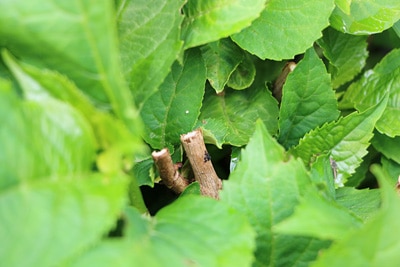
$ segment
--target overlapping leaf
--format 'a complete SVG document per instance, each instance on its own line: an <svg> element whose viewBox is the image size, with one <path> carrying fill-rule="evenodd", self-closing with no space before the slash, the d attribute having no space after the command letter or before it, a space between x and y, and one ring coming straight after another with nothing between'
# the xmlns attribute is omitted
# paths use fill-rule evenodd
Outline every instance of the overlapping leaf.
<svg viewBox="0 0 400 267"><path fill-rule="evenodd" d="M388 95L388 104L382 116L377 123L376 127L380 132L392 137L400 135L400 120L398 119L400 116L400 60L398 60L400 56L400 49L395 49L388 54L371 70L365 72L362 78L357 82L352 84L346 92L343 100L354 103L355 108L360 111L363 111L381 102L387 93Z"/></svg>
<svg viewBox="0 0 400 267"><path fill-rule="evenodd" d="M328 69L332 76L332 82L334 89L353 79L362 69L365 65L368 54L367 49L367 36L358 36L342 33L331 28L329 28L323 31L323 37L317 42L323 49L324 56L329 60L329 67Z"/></svg>
<svg viewBox="0 0 400 267"><path fill-rule="evenodd" d="M40 1L36 0L27 2L22 0L0 2L0 10L6 11L0 15L0 44L11 49L14 55L36 65L56 70L72 79L82 91L86 93L98 104L111 104L113 111L134 134L140 135L140 129L136 128L138 116L132 105L132 97L122 77L117 43L113 1L104 1L98 2L91 0L81 0L73 2L65 2L61 3L52 0Z"/></svg>
<svg viewBox="0 0 400 267"><path fill-rule="evenodd" d="M154 219L145 219L132 209L127 211L128 222L127 237L123 240L105 242L90 251L71 265L75 267L86 266L109 266L117 261L122 266L144 266L148 267L169 266L208 266L212 267L235 266L251 266L253 258L254 240L254 232L244 217L234 210L215 200L197 196L184 196L159 212Z"/></svg>
<svg viewBox="0 0 400 267"><path fill-rule="evenodd" d="M337 109L337 102L333 91L331 87L330 78L326 71L324 64L317 56L313 48L306 51L303 61L302 59L292 73L289 74L283 88L283 95L279 118L279 142L287 148L297 144L300 139L304 134L317 127L327 122L337 119L339 113Z"/></svg>
<svg viewBox="0 0 400 267"><path fill-rule="evenodd" d="M189 0L184 8L185 18L182 28L182 36L185 41L185 48L189 48L217 40L235 33L250 25L250 23L260 15L265 5L265 0L239 0L235 1L225 0L219 1L207 0L201 1L193 0Z"/></svg>
<svg viewBox="0 0 400 267"><path fill-rule="evenodd" d="M258 118L262 119L271 134L276 133L277 129L278 106L276 100L272 97L271 92L262 86L254 85L248 89L241 91L237 91L227 90L222 94L217 95L213 90L207 90L199 119L199 124L204 130L206 136L210 137L209 142L215 144L220 147L224 144L230 144L236 146L241 146L247 143L254 130L255 122Z"/></svg>
<svg viewBox="0 0 400 267"><path fill-rule="evenodd" d="M112 226L125 197L126 184L123 179L112 177L92 176L88 174L93 164L95 148L93 134L86 120L77 112L67 104L51 99L36 101L19 99L4 82L0 82L0 119L1 123L0 140L2 151L0 158L0 239L5 240L0 249L0 254L3 264L10 266L53 266L66 260L80 251L85 247L99 240L104 233ZM55 239L58 245L54 246Z"/></svg>
<svg viewBox="0 0 400 267"><path fill-rule="evenodd" d="M369 109L362 113L353 113L345 117L340 119L336 122L329 123L308 133L292 151L293 154L303 159L304 162L308 164L316 156L320 154L329 153L337 166L338 173L336 179L336 184L342 184L355 170L360 165L363 156L367 154L367 149L369 142L373 135L372 133L376 122L381 116L387 104L387 97L383 101L376 106Z"/></svg>
<svg viewBox="0 0 400 267"><path fill-rule="evenodd" d="M145 123L145 134L144 139L155 149L160 149L166 146L178 144L180 135L191 131L195 125L200 111L201 103L203 98L206 75L206 70L199 50L195 49L188 51L183 62L183 67L179 62L175 62L170 73L164 81L157 92L150 96L144 104L141 111L141 115Z"/></svg>
<svg viewBox="0 0 400 267"><path fill-rule="evenodd" d="M290 216L299 202L300 197L308 190L314 189L311 183L310 178L302 162L298 159L288 158L283 149L270 135L262 122L258 121L255 132L242 154L240 162L228 180L224 182L220 196L222 202L226 202L246 216L257 233L257 247L255 253L256 260L254 266L296 266L300 263L305 264L315 259L320 249L329 244L316 239L277 234L272 227Z"/></svg>
<svg viewBox="0 0 400 267"><path fill-rule="evenodd" d="M128 81L137 105L141 105L146 98L156 91L158 87L167 75L173 62L178 58L183 43L180 39L180 27L183 17L180 10L184 3L183 0L176 1L160 0L145 1L133 0L125 1L118 15L118 23L123 70Z"/></svg>
<svg viewBox="0 0 400 267"><path fill-rule="evenodd" d="M348 33L355 34L369 34L381 32L389 28L400 19L400 2L396 0L375 1L371 0L352 0L349 9L343 5L339 5L333 12L330 19L331 25L338 30Z"/></svg>
<svg viewBox="0 0 400 267"><path fill-rule="evenodd" d="M341 240L331 246L328 250L324 251L312 266L349 266L384 266L393 267L397 266L400 259L398 252L400 248L400 244L395 230L400 222L400 201L397 194L393 191L393 185L389 184L387 175L380 167L376 166L372 169L379 179L383 198L383 206L381 210L374 219L369 221L359 230L347 235Z"/></svg>
<svg viewBox="0 0 400 267"><path fill-rule="evenodd" d="M245 53L244 56L243 60L237 67L229 78L227 85L231 88L237 90L242 90L247 88L250 87L254 80L256 75L256 70L252 57L247 53Z"/></svg>
<svg viewBox="0 0 400 267"><path fill-rule="evenodd" d="M395 161L400 164L400 153L399 155L400 147L400 136L397 136L393 138L391 138L387 136L382 134L376 133L374 137L371 142L374 147L389 159L391 159Z"/></svg>
<svg viewBox="0 0 400 267"><path fill-rule="evenodd" d="M240 63L243 61L244 55L243 51L234 43L229 39L221 39L221 40L214 42L208 44L201 47L202 55L205 62L206 67L207 71L207 78L211 85L216 91L218 93L222 92L231 75Z"/></svg>
<svg viewBox="0 0 400 267"><path fill-rule="evenodd" d="M263 59L267 58L277 60L293 58L295 55L303 52L313 44L313 42L321 36L321 31L329 25L329 17L334 7L334 0L320 0L302 1L292 0L286 1L274 0L270 0L259 18L254 21L251 26L232 36L232 38L239 46Z"/></svg>

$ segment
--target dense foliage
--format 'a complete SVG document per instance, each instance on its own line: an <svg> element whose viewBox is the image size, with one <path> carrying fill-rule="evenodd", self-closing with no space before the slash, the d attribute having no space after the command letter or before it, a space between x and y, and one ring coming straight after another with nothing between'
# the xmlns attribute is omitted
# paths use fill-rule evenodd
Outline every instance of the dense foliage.
<svg viewBox="0 0 400 267"><path fill-rule="evenodd" d="M395 190L400 168L400 4L397 0L214 0L121 0L111 1L1 0L0 8L0 257L2 266L217 266L398 266L400 259L399 249L400 201ZM188 164L180 143L180 135L201 127L216 172L224 179L219 201L199 195L198 185L194 183L178 197L161 184L150 152L168 147L175 162L183 162L183 170ZM289 61L297 64L284 80L283 89L277 82Z"/></svg>

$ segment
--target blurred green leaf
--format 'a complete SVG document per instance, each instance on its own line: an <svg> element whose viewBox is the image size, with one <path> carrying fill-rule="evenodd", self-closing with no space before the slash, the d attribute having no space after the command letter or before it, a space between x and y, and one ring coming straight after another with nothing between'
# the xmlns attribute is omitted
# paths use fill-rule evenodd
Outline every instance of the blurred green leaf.
<svg viewBox="0 0 400 267"><path fill-rule="evenodd" d="M142 1L144 0L128 0L123 2L118 15L118 26L122 64L124 73L134 97L135 103L140 107L146 99L155 92L169 72L172 64L177 59L183 44L180 38L180 26L183 20L183 16L180 11L185 1L181 0L175 1L161 0Z"/></svg>
<svg viewBox="0 0 400 267"><path fill-rule="evenodd" d="M244 55L243 51L234 43L230 39L222 39L215 42L209 43L201 47L201 50L207 71L207 78L211 85L215 90L218 93L222 92L231 75L242 61L243 61Z"/></svg>
<svg viewBox="0 0 400 267"><path fill-rule="evenodd" d="M350 14L350 8L352 0L335 0L335 3L338 9L339 8L343 13L347 14Z"/></svg>
<svg viewBox="0 0 400 267"><path fill-rule="evenodd" d="M309 131L327 122L337 119L339 115L337 107L337 102L333 91L331 87L330 80L323 63L318 57L313 48L309 48L304 57L292 72L288 76L283 88L283 94L279 117L279 142L287 148L298 144L298 141Z"/></svg>
<svg viewBox="0 0 400 267"><path fill-rule="evenodd" d="M334 7L334 0L310 0L305 2L294 0L283 1L277 0L271 0L267 2L266 7L259 18L254 21L251 26L232 36L232 38L239 46L262 59L266 58L275 60L288 59L292 58L296 55L302 53L307 49L312 46L313 42L321 36L321 31L329 25L329 17Z"/></svg>
<svg viewBox="0 0 400 267"><path fill-rule="evenodd" d="M254 238L254 232L244 217L234 210L212 199L192 195L183 197L158 212L154 219L141 217L135 210L128 209L126 215L128 219L127 238L113 242L104 242L99 246L95 247L71 265L75 267L86 266L108 266L113 265L117 262L122 266L144 266L148 267L169 266L208 266L212 267L233 266L251 266L253 258Z"/></svg>
<svg viewBox="0 0 400 267"><path fill-rule="evenodd" d="M89 171L95 159L95 140L92 130L87 122L81 115L68 105L59 101L52 99L40 101L23 101L16 96L5 83L0 90L0 122L2 126L0 132L0 146L3 150L0 154L0 187L11 186L21 181L61 175L67 175L77 173L84 173Z"/></svg>
<svg viewBox="0 0 400 267"><path fill-rule="evenodd" d="M338 172L335 183L340 185L346 181L360 164L363 156L367 155L367 149L369 145L369 141L373 135L372 133L376 122L381 116L386 106L387 97L381 103L361 113L355 112L334 122L329 123L306 134L304 138L300 140L300 144L290 151L295 155L303 159L306 164L312 163L313 157L326 153L330 154L332 158L336 163Z"/></svg>
<svg viewBox="0 0 400 267"><path fill-rule="evenodd" d="M391 27L394 23L400 19L400 2L396 0L386 0L382 1L366 0L352 0L350 6L350 12L345 12L349 10L343 10L340 8L336 7L331 16L330 22L333 27L343 32L353 34L371 34L381 32Z"/></svg>
<svg viewBox="0 0 400 267"><path fill-rule="evenodd" d="M276 133L277 127L278 107L277 102L272 96L271 92L262 86L254 85L248 89L241 91L225 90L223 94L218 95L212 90L208 89L204 98L203 105L199 119L199 124L204 130L205 137L210 138L210 142L220 147L224 144L230 144L234 146L241 146L247 143L254 130L255 122L258 118L262 119L271 134Z"/></svg>
<svg viewBox="0 0 400 267"><path fill-rule="evenodd" d="M183 61L183 66L179 62L175 62L170 73L164 81L157 92L156 92L146 100L141 111L142 118L145 123L145 132L144 139L151 145L153 149L161 149L168 146L175 145L180 143L180 135L192 131L198 119L204 93L204 89L206 78L206 70L200 53L198 49L192 49L187 52Z"/></svg>
<svg viewBox="0 0 400 267"><path fill-rule="evenodd" d="M388 94L388 104L382 116L378 121L376 127L380 132L392 137L400 135L400 109L400 49L394 49L383 58L380 63L375 66L373 70L366 71L361 79L350 86L344 96L344 101L350 102L354 103L355 108L361 112L383 101L384 97Z"/></svg>
<svg viewBox="0 0 400 267"><path fill-rule="evenodd" d="M382 207L378 214L373 219L369 221L359 230L349 234L322 253L315 263L310 266L314 267L319 266L330 266L334 267L339 266L382 266L393 267L397 266L400 261L400 256L398 252L400 248L400 244L397 233L397 228L400 223L400 200L397 193L394 192L393 185L388 182L388 176L380 167L375 165L372 170L379 180L382 194Z"/></svg>
<svg viewBox="0 0 400 267"><path fill-rule="evenodd" d="M199 1L195 0L188 0L187 4L184 7L185 19L182 26L182 37L185 41L185 48L188 48L215 41L221 38L227 37L232 34L238 32L251 24L251 22L259 16L265 6L265 0L239 0L235 1L225 0L216 1L208 0Z"/></svg>
<svg viewBox="0 0 400 267"><path fill-rule="evenodd" d="M296 266L299 262L306 264L314 260L321 248L326 247L329 243L309 238L279 234L274 231L274 226L290 216L299 202L300 197L308 191L314 189L309 176L303 164L300 160L288 157L281 146L273 139L261 121L258 121L255 131L248 144L241 154L241 160L227 181L223 182L223 189L220 194L221 201L230 205L245 215L249 220L257 234L255 255L256 259L253 266Z"/></svg>
<svg viewBox="0 0 400 267"><path fill-rule="evenodd" d="M367 36L358 36L342 33L332 28L326 28L323 33L323 37L317 42L323 49L323 54L329 61L329 66L328 68L329 72L332 76L332 84L335 89L347 82L352 80L363 68L365 66L368 55L367 48Z"/></svg>

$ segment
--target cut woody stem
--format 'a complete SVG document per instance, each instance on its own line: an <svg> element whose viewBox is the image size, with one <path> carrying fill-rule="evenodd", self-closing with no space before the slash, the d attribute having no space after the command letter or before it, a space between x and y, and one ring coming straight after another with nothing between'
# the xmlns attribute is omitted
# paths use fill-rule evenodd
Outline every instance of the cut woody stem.
<svg viewBox="0 0 400 267"><path fill-rule="evenodd" d="M218 177L212 165L210 156L207 151L205 145L203 138L202 131L199 129L188 133L183 135L182 134L180 139L190 163L195 176L195 180L199 182L202 195L209 196L219 200L219 191L222 187L222 182Z"/></svg>
<svg viewBox="0 0 400 267"><path fill-rule="evenodd" d="M156 151L152 152L152 157L159 171L160 177L167 187L171 189L178 194L182 193L189 183L185 178L181 176L177 168L173 163L171 156L168 149L165 148L160 151Z"/></svg>

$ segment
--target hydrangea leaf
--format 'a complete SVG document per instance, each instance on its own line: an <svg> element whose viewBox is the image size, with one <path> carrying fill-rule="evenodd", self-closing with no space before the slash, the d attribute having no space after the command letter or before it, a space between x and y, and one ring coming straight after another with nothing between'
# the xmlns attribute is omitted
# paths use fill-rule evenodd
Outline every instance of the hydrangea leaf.
<svg viewBox="0 0 400 267"><path fill-rule="evenodd" d="M255 78L256 73L256 69L253 60L250 55L249 56L247 52L243 60L237 67L229 78L227 85L231 88L237 90L242 90L247 88L250 87L253 82Z"/></svg>
<svg viewBox="0 0 400 267"><path fill-rule="evenodd" d="M350 8L352 0L335 0L336 7L338 7L342 12L346 14L350 14Z"/></svg>
<svg viewBox="0 0 400 267"><path fill-rule="evenodd" d="M237 91L226 89L224 93L218 95L211 90L206 90L206 94L204 100L203 105L199 119L199 126L201 126L211 142L219 147L225 144L230 144L234 146L243 146L247 143L254 130L255 122L258 118L262 119L271 134L276 133L277 128L278 106L277 102L272 96L271 92L262 85L258 86L255 84L247 90Z"/></svg>
<svg viewBox="0 0 400 267"><path fill-rule="evenodd" d="M358 230L349 234L322 253L315 263L310 266L316 267L329 266L335 267L344 266L384 266L393 267L397 266L400 261L400 256L398 252L400 248L400 244L396 230L400 222L400 200L393 188L393 184L388 183L389 177L379 166L373 165L372 168L373 173L378 177L380 183L382 195L382 207L377 215Z"/></svg>
<svg viewBox="0 0 400 267"><path fill-rule="evenodd" d="M295 266L300 262L304 264L314 260L321 248L326 247L329 243L314 239L288 235L282 235L274 231L274 226L293 214L295 208L299 203L300 197L308 191L314 189L309 176L301 160L292 158L285 154L284 149L270 135L262 122L258 121L255 131L248 144L241 154L241 159L234 171L230 175L229 180L223 182L223 189L220 194L221 201L227 203L245 215L257 233L256 243L257 247L255 253L256 260L253 266Z"/></svg>
<svg viewBox="0 0 400 267"><path fill-rule="evenodd" d="M376 133L373 138L371 142L375 149L382 153L386 158L391 159L400 164L400 157L399 153L400 149L400 136L397 136L392 138L387 136L383 134Z"/></svg>
<svg viewBox="0 0 400 267"><path fill-rule="evenodd" d="M327 122L337 119L339 112L337 109L337 102L333 91L331 87L330 78L323 63L318 57L313 48L306 51L306 53L303 59L299 62L297 66L288 76L283 88L283 94L279 118L279 142L287 148L297 144L301 137L311 130Z"/></svg>
<svg viewBox="0 0 400 267"><path fill-rule="evenodd" d="M294 0L283 1L277 0L271 0L267 2L266 7L259 18L254 21L251 26L232 36L232 38L239 46L262 59L266 58L275 60L288 59L292 58L296 55L302 53L307 49L312 46L313 42L321 36L321 31L329 25L329 17L334 7L334 0L311 0L306 2L302 2Z"/></svg>
<svg viewBox="0 0 400 267"><path fill-rule="evenodd" d="M367 36L359 36L342 33L332 28L328 28L323 32L323 36L317 43L322 47L324 56L329 60L329 65L328 70L332 77L332 84L335 89L347 82L352 80L363 68L365 66L368 55L367 48Z"/></svg>
<svg viewBox="0 0 400 267"><path fill-rule="evenodd" d="M235 33L250 25L252 21L258 17L262 11L265 5L265 0L239 0L235 1L225 0L216 1L212 0L205 0L201 1L193 0L189 0L184 7L185 19L182 28L182 37L185 41L185 48L188 48L215 41Z"/></svg>
<svg viewBox="0 0 400 267"><path fill-rule="evenodd" d="M170 266L182 267L191 265L216 267L231 266L251 266L253 258L254 240L254 232L244 216L220 202L199 196L188 195L180 198L170 205L159 211L154 218L143 218L134 209L128 209L126 213L128 220L127 235L125 239L112 242L105 242L89 251L84 255L76 260L71 266L77 267L90 266L109 266L118 261L123 266L135 266L158 267L165 266L166 262Z"/></svg>
<svg viewBox="0 0 400 267"><path fill-rule="evenodd" d="M369 141L372 137L374 128L377 121L381 116L387 104L387 96L381 103L361 113L355 112L334 122L328 123L306 134L304 138L300 140L299 145L293 148L291 152L302 159L308 165L314 158L320 154L329 153L337 167L337 171L336 184L341 185L346 181L360 164L363 156L367 155L367 149L369 145Z"/></svg>
<svg viewBox="0 0 400 267"><path fill-rule="evenodd" d="M171 66L178 57L183 44L180 38L180 26L183 20L183 16L180 11L185 1L181 0L176 1L160 0L143 1L139 0L128 0L121 6L118 15L118 28L119 34L121 59L124 73L134 97L135 102L139 106L155 91L169 73Z"/></svg>
<svg viewBox="0 0 400 267"><path fill-rule="evenodd" d="M330 22L333 27L343 32L353 34L371 34L381 32L389 28L400 19L400 2L396 0L375 1L371 0L351 0L350 13L337 7L333 12L330 19Z"/></svg>
<svg viewBox="0 0 400 267"><path fill-rule="evenodd" d="M375 66L373 70L366 71L361 79L350 86L344 96L344 101L350 102L354 103L355 108L361 112L382 101L386 94L388 94L389 98L387 106L382 116L378 121L376 127L380 132L392 137L400 135L400 120L398 119L400 116L400 60L398 60L400 56L400 49L394 49L389 53Z"/></svg>
<svg viewBox="0 0 400 267"><path fill-rule="evenodd" d="M198 119L204 93L204 89L206 78L206 71L199 49L192 49L187 52L183 61L183 65L176 61L172 67L171 71L158 90L146 100L141 111L141 115L145 124L145 132L144 139L151 145L153 149L161 149L167 146L178 144L180 143L180 135L192 131Z"/></svg>
<svg viewBox="0 0 400 267"><path fill-rule="evenodd" d="M223 39L207 44L201 47L202 55L206 66L207 72L207 78L211 85L215 90L218 93L222 92L230 77L235 70L242 61L244 57L243 51L234 43L229 39Z"/></svg>

